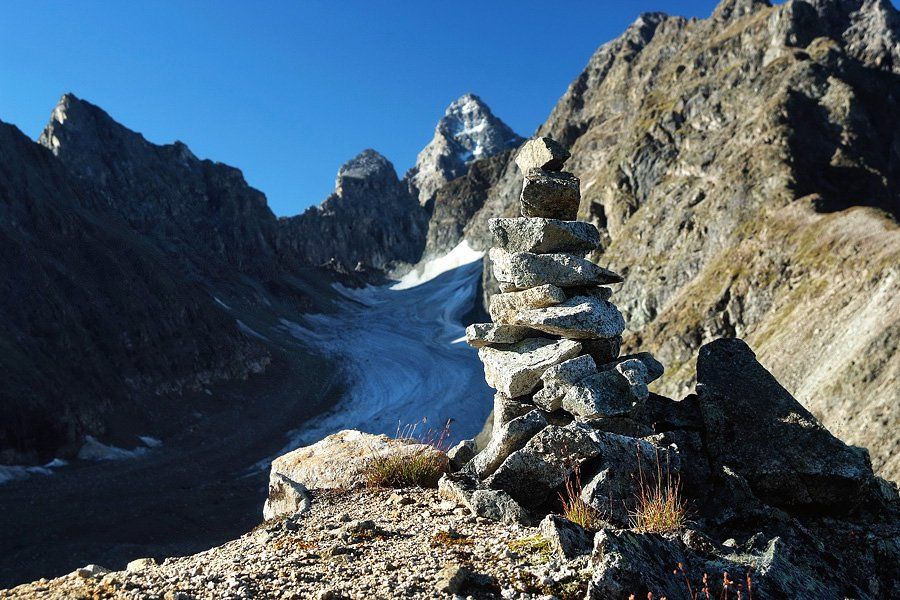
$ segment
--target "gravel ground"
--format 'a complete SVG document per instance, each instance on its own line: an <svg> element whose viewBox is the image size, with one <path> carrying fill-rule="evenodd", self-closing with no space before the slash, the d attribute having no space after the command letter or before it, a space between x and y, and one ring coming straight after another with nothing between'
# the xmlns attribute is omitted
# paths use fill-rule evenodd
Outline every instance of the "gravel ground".
<svg viewBox="0 0 900 600"><path fill-rule="evenodd" d="M363 490L317 494L311 511L303 516L266 523L236 540L202 553L127 570L95 575L77 572L52 580L42 580L0 592L0 598L116 598L182 600L195 599L280 598L298 599L381 598L446 598L454 595L464 598L582 598L589 576L586 557L569 563L557 561L537 535L537 528L502 524L471 516L467 510L439 497L436 490Z"/></svg>

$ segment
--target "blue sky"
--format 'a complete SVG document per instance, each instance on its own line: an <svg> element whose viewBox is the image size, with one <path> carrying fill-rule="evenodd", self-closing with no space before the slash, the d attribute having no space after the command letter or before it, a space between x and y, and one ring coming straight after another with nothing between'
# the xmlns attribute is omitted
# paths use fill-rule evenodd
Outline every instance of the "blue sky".
<svg viewBox="0 0 900 600"><path fill-rule="evenodd" d="M552 3L524 1L388 2L202 2L196 1L60 2L4 1L0 37L0 120L12 123L36 139L58 98L67 90L106 109L115 119L158 144L182 140L199 156L240 167L250 184L265 192L276 215L291 215L321 201L331 191L338 166L368 146L386 155L402 175L432 136L435 123L451 101L468 90L480 95L498 115L522 135L532 134L598 46L616 36L642 12L657 10L687 16L708 17L717 2L710 0L649 0Z"/></svg>

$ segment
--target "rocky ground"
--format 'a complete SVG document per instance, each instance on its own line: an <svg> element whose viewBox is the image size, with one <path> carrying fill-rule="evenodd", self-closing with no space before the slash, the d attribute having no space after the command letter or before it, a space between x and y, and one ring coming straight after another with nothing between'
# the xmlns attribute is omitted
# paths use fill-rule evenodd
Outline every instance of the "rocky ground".
<svg viewBox="0 0 900 600"><path fill-rule="evenodd" d="M42 580L0 593L0 598L129 598L133 599L314 598L443 598L456 591L475 598L525 598L554 594L560 597L581 597L587 585L586 557L571 563L555 559L547 545L537 542L538 527L504 524L473 516L454 502L441 499L435 490L414 489L402 490L362 489L344 492L321 492L315 496L313 509L305 514L266 523L236 540L206 552L182 558L170 558L157 565L139 561L128 570L87 577L77 571L55 580Z"/></svg>

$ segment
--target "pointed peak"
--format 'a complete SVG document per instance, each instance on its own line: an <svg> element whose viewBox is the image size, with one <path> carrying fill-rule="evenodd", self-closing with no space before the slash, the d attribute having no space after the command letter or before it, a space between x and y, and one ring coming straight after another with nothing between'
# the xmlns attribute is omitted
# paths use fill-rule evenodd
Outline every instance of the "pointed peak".
<svg viewBox="0 0 900 600"><path fill-rule="evenodd" d="M411 185L416 191L422 204L427 203L437 189L448 181L464 174L472 162L493 156L521 144L523 140L505 123L494 115L486 103L476 94L470 92L464 94L452 102L436 125L434 138L418 155L416 164L411 173Z"/></svg>
<svg viewBox="0 0 900 600"><path fill-rule="evenodd" d="M339 170L338 177L344 177L365 178L377 172L387 171L394 172L394 168L391 162L381 154L373 149L365 149L353 158L342 165Z"/></svg>
<svg viewBox="0 0 900 600"><path fill-rule="evenodd" d="M346 187L347 180L376 181L397 182L397 175L393 164L381 154L373 149L369 148L364 150L341 166L336 177L335 189L339 191Z"/></svg>
<svg viewBox="0 0 900 600"><path fill-rule="evenodd" d="M73 115L84 114L91 114L102 115L109 118L106 112L97 106L89 102L78 97L74 93L68 92L61 96L51 114L51 121L55 121L59 123L63 123Z"/></svg>
<svg viewBox="0 0 900 600"><path fill-rule="evenodd" d="M457 112L466 111L470 111L485 110L490 113L490 110L486 103L477 95L469 92L462 95L451 103L447 108L444 115L449 115Z"/></svg>

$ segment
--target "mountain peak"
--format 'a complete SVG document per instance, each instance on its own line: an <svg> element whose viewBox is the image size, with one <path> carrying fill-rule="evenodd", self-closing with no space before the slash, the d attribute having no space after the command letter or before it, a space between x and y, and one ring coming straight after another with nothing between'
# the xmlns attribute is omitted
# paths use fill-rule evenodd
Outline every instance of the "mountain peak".
<svg viewBox="0 0 900 600"><path fill-rule="evenodd" d="M427 203L438 188L448 181L464 174L472 162L492 156L519 145L523 140L510 127L494 115L486 103L478 96L472 93L465 93L450 104L436 126L434 138L418 155L416 164L410 174L410 184L422 205Z"/></svg>
<svg viewBox="0 0 900 600"><path fill-rule="evenodd" d="M354 190L363 188L370 189L392 189L400 184L393 164L385 157L373 149L365 149L353 158L342 165L338 171L335 184L335 192L339 195L344 195L349 190Z"/></svg>
<svg viewBox="0 0 900 600"><path fill-rule="evenodd" d="M366 178L376 174L389 171L395 173L392 163L386 158L378 152L373 149L366 149L340 167L338 174L338 179L347 177L354 178Z"/></svg>

